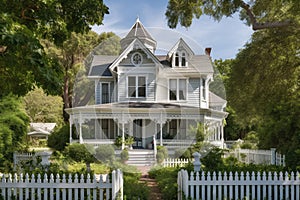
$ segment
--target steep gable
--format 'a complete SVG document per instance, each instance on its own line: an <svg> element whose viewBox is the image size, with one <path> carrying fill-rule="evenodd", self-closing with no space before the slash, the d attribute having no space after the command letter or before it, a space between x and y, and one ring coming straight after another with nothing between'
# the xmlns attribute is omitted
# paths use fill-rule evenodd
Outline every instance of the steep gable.
<svg viewBox="0 0 300 200"><path fill-rule="evenodd" d="M127 58L133 50L138 50L142 51L146 55L148 59L150 59L157 65L161 66L161 64L160 62L154 54L143 44L139 38L135 38L127 47L116 60L112 63L110 67L109 67L111 71L114 71L115 69L122 61L123 60Z"/></svg>

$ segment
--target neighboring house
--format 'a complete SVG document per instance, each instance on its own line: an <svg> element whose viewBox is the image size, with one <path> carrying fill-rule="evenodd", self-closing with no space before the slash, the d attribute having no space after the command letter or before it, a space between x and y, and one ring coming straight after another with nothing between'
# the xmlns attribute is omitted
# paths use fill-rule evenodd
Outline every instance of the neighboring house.
<svg viewBox="0 0 300 200"><path fill-rule="evenodd" d="M47 139L48 137L54 129L56 125L56 123L30 123L30 130L27 134L29 137L34 138L45 138Z"/></svg>
<svg viewBox="0 0 300 200"><path fill-rule="evenodd" d="M224 143L224 136L223 132L224 120L227 114L224 110L227 102L209 90L209 85L213 80L213 68L210 55L211 48L207 48L204 55L196 55L186 42L181 37L166 55L155 55L156 42L138 19L127 35L120 41L122 50L120 56L94 55L88 78L95 81L95 105L90 105L65 109L70 115L70 127L75 124L78 134L78 140L73 138L70 130L70 142L90 143L95 145L104 144L113 144L117 136L131 135L135 138L134 148L151 148L153 143L170 147L185 147L195 142L195 137L190 134L190 126L195 126L201 122L207 126L207 140L218 146L223 147Z"/></svg>

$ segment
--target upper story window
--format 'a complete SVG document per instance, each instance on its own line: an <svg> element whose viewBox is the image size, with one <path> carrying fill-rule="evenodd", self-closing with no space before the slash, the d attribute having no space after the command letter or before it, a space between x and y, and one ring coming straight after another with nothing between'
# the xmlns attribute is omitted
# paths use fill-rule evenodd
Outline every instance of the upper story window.
<svg viewBox="0 0 300 200"><path fill-rule="evenodd" d="M182 100L186 100L187 93L186 86L186 79L170 79L169 82L169 100L173 100L175 101Z"/></svg>
<svg viewBox="0 0 300 200"><path fill-rule="evenodd" d="M146 97L146 77L144 76L128 76L128 93L128 97L137 98Z"/></svg>
<svg viewBox="0 0 300 200"><path fill-rule="evenodd" d="M206 100L206 80L202 78L202 99Z"/></svg>
<svg viewBox="0 0 300 200"><path fill-rule="evenodd" d="M101 84L102 90L102 94L101 103L103 104L108 103L110 102L109 97L110 96L109 93L109 83L103 83Z"/></svg>
<svg viewBox="0 0 300 200"><path fill-rule="evenodd" d="M176 67L187 67L187 55L185 51L179 51L175 53L173 57L173 66Z"/></svg>

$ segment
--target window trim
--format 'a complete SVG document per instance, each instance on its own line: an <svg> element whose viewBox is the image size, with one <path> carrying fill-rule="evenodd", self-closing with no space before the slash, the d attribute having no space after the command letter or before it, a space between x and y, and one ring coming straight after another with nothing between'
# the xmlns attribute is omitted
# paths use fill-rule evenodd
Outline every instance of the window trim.
<svg viewBox="0 0 300 200"><path fill-rule="evenodd" d="M187 60L188 55L186 51L184 50L180 50L182 51L175 51L173 55L172 66L175 67L183 68L188 67L188 58ZM185 60L185 65L182 65L183 57ZM176 61L178 58L178 65L176 65Z"/></svg>
<svg viewBox="0 0 300 200"><path fill-rule="evenodd" d="M126 97L129 98L139 99L143 98L147 98L148 86L147 82L148 78L147 75L128 75L126 78ZM129 85L128 87L129 83L129 77L135 77L135 82L136 80L135 84L136 82L135 89L136 93L135 97L133 97L129 96L129 91L128 89ZM138 82L138 78L140 77L144 77L145 79L145 96L138 96L138 89L139 87Z"/></svg>
<svg viewBox="0 0 300 200"><path fill-rule="evenodd" d="M184 102L188 100L188 78L169 78L168 81L168 101L173 102ZM170 100L170 80L176 80L176 100ZM179 99L179 86L180 80L185 80L185 99Z"/></svg>

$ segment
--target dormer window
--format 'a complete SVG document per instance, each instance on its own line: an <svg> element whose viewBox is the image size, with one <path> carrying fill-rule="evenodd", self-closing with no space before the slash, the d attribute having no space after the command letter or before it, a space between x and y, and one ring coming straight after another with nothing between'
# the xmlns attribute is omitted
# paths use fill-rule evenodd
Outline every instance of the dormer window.
<svg viewBox="0 0 300 200"><path fill-rule="evenodd" d="M185 51L178 51L174 54L172 63L173 65L171 66L176 67L187 67L187 53L186 55Z"/></svg>
<svg viewBox="0 0 300 200"><path fill-rule="evenodd" d="M181 56L182 54L181 59L181 66L184 66L185 68L186 64L186 56L185 52L182 52Z"/></svg>

